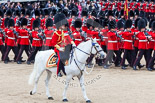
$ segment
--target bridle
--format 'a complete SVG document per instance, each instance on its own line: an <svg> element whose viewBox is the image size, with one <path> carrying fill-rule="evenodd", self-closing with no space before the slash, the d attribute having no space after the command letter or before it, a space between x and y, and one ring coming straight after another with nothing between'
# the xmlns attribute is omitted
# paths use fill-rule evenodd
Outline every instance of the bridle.
<svg viewBox="0 0 155 103"><path fill-rule="evenodd" d="M90 53L88 53L76 47L75 46L74 50L76 49L90 56L91 55L93 54L93 55L97 56L96 55L104 50L100 49L102 50L97 50L96 46L94 45L98 43L94 43L92 42L91 50ZM76 60L80 63L81 64L86 64L81 62L80 62L77 57L76 52L76 50L75 53L76 61L74 58L74 61L76 65L80 71L80 73L82 76L84 69L80 69L80 68L77 63ZM92 53L93 48L93 46L96 51L96 53L94 54Z"/></svg>

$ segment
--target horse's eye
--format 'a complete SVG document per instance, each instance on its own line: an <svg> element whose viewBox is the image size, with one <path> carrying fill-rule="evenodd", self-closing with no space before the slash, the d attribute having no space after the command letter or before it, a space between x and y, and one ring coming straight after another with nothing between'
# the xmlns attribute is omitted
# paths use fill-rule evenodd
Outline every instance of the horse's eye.
<svg viewBox="0 0 155 103"><path fill-rule="evenodd" d="M99 48L99 46L96 46L96 48Z"/></svg>

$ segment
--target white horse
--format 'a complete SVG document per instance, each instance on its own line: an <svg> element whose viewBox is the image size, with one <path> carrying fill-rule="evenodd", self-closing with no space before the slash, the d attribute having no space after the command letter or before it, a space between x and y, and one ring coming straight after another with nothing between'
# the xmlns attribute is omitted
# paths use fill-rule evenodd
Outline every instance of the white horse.
<svg viewBox="0 0 155 103"><path fill-rule="evenodd" d="M72 60L70 56L69 63L69 65L67 66L65 66L66 78L66 83L65 88L63 94L63 102L67 102L68 101L66 96L66 92L69 85L70 80L74 77L76 76L79 79L80 85L81 86L84 98L86 101L86 103L91 103L91 101L87 96L84 84L84 78L83 71L84 71L87 58L92 54L96 54L95 55L99 53L100 55L104 57L104 53L102 49L98 43L97 44L96 39L92 39L88 41L80 44L75 48L73 50L74 52L72 58ZM35 81L34 87L30 94L31 95L35 94L37 89L37 85L40 77L45 70L47 71L47 77L45 81L46 91L46 95L49 97L47 98L53 100L53 98L50 94L48 85L49 83L50 78L52 73L56 73L57 71L57 67L54 67L50 69L48 68L46 68L46 63L49 57L55 51L51 50L46 50L48 51L42 51L38 52L35 58L34 68L33 71L30 76L29 80L29 84L33 84L33 81ZM71 64L70 62L71 60Z"/></svg>

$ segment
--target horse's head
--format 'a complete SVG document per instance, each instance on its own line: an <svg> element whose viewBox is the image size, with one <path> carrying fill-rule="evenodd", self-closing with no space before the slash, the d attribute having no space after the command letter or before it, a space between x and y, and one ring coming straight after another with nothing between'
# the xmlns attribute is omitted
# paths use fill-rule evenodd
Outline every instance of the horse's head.
<svg viewBox="0 0 155 103"><path fill-rule="evenodd" d="M91 40L92 48L91 49L91 53L97 55L95 54L100 54L103 59L105 54L104 53L104 52L99 44L97 43L96 38L92 39Z"/></svg>

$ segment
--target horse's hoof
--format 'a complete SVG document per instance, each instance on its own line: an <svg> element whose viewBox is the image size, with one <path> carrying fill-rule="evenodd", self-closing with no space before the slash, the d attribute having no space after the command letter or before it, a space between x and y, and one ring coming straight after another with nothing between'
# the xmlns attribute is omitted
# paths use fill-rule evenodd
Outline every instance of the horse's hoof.
<svg viewBox="0 0 155 103"><path fill-rule="evenodd" d="M52 97L48 97L49 100L54 100L54 98Z"/></svg>
<svg viewBox="0 0 155 103"><path fill-rule="evenodd" d="M63 102L68 102L68 100L67 99L63 99Z"/></svg>
<svg viewBox="0 0 155 103"><path fill-rule="evenodd" d="M30 95L33 95L31 90Z"/></svg>
<svg viewBox="0 0 155 103"><path fill-rule="evenodd" d="M91 100L87 100L86 103L92 103Z"/></svg>

